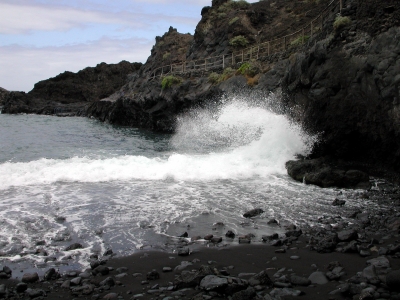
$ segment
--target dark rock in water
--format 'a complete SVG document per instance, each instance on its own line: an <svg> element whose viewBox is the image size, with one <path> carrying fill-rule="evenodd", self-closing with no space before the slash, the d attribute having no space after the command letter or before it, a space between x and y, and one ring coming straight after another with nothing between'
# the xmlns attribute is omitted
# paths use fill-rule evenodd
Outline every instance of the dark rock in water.
<svg viewBox="0 0 400 300"><path fill-rule="evenodd" d="M2 272L6 273L4 274L11 275L12 274L12 270L7 266L3 266L3 268Z"/></svg>
<svg viewBox="0 0 400 300"><path fill-rule="evenodd" d="M332 203L333 206L341 206L345 205L346 201L345 200L341 200L336 198Z"/></svg>
<svg viewBox="0 0 400 300"><path fill-rule="evenodd" d="M386 275L386 284L391 291L395 291L400 292L400 270L396 270L392 271Z"/></svg>
<svg viewBox="0 0 400 300"><path fill-rule="evenodd" d="M109 256L113 254L113 253L112 249L109 249L104 252L103 256Z"/></svg>
<svg viewBox="0 0 400 300"><path fill-rule="evenodd" d="M48 281L54 279L58 278L59 275L54 268L51 268L45 272L44 276L44 280Z"/></svg>
<svg viewBox="0 0 400 300"><path fill-rule="evenodd" d="M278 224L278 221L275 219L271 219L266 223L269 224Z"/></svg>
<svg viewBox="0 0 400 300"><path fill-rule="evenodd" d="M84 247L79 243L75 243L65 248L65 251L69 251L74 250L81 249Z"/></svg>
<svg viewBox="0 0 400 300"><path fill-rule="evenodd" d="M153 271L147 273L146 278L148 280L156 280L160 278L160 274L155 270L151 270Z"/></svg>
<svg viewBox="0 0 400 300"><path fill-rule="evenodd" d="M247 218L251 218L261 214L264 212L262 209L258 208L251 210L243 214L244 217Z"/></svg>
<svg viewBox="0 0 400 300"><path fill-rule="evenodd" d="M214 237L213 236L212 234L207 234L209 235L204 236L204 240L210 240Z"/></svg>
<svg viewBox="0 0 400 300"><path fill-rule="evenodd" d="M286 237L298 237L302 235L302 231L301 229L299 230L294 230L288 231L285 233Z"/></svg>
<svg viewBox="0 0 400 300"><path fill-rule="evenodd" d="M193 236L192 238L191 236L191 241L197 241L203 238L200 237L202 236Z"/></svg>
<svg viewBox="0 0 400 300"><path fill-rule="evenodd" d="M279 239L279 235L276 233L275 233L271 235L263 235L262 238L263 242L274 240L275 240Z"/></svg>
<svg viewBox="0 0 400 300"><path fill-rule="evenodd" d="M233 231L229 230L225 235L226 237L234 239L232 238L235 238L235 233Z"/></svg>
<svg viewBox="0 0 400 300"><path fill-rule="evenodd" d="M188 237L188 233L186 232L183 233L183 234L178 237L183 237L184 238Z"/></svg>
<svg viewBox="0 0 400 300"><path fill-rule="evenodd" d="M316 185L322 187L333 187L356 188L363 188L367 189L370 187L369 176L364 172L356 170L346 170L343 168L337 167L335 163L329 159L324 158L315 159L294 161L289 161L286 163L286 167L290 176L294 179L298 181Z"/></svg>
<svg viewBox="0 0 400 300"><path fill-rule="evenodd" d="M210 241L215 244L223 242L222 241L222 237L213 237Z"/></svg>
<svg viewBox="0 0 400 300"><path fill-rule="evenodd" d="M39 281L39 277L38 273L25 273L22 278L21 281L25 283L33 283Z"/></svg>

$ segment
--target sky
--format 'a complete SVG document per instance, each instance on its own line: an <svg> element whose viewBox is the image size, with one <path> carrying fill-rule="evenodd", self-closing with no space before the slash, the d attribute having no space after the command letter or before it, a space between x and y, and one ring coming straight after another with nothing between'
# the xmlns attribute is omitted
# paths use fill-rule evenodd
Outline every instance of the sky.
<svg viewBox="0 0 400 300"><path fill-rule="evenodd" d="M123 60L134 62L145 62L150 54L150 50L155 43L155 37L163 35L171 26L178 29L178 32L194 34L195 27L201 18L201 8L211 4L211 0L0 0L0 86L10 91L30 91L36 82L56 76L65 71L76 72L88 66L93 67L102 62L109 63L117 63ZM259 0L251 0L247 2L256 2Z"/></svg>

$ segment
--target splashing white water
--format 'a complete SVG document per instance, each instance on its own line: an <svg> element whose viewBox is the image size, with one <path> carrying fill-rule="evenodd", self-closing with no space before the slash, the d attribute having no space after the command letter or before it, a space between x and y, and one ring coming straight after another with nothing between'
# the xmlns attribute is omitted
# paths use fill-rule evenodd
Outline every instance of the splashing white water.
<svg viewBox="0 0 400 300"><path fill-rule="evenodd" d="M217 111L200 110L180 118L178 130L171 142L176 153L164 153L161 157L149 158L144 156L126 155L112 158L96 159L84 157L75 157L63 160L59 159L41 159L25 163L17 163L7 162L0 165L0 189L6 189L12 186L22 186L40 184L50 184L56 182L104 182L118 180L162 180L166 179L202 181L221 179L230 179L249 178L255 176L267 176L271 174L281 174L285 172L284 164L288 160L293 159L296 154L307 154L314 139L306 135L299 126L294 125L283 115L279 115L259 106L251 106L241 101L235 101L224 105Z"/></svg>

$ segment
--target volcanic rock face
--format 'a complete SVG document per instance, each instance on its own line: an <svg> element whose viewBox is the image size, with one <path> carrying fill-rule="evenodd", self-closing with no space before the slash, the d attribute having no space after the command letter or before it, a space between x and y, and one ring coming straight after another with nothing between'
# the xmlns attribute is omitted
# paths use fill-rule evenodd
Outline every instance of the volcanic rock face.
<svg viewBox="0 0 400 300"><path fill-rule="evenodd" d="M3 105L4 100L9 93L8 91L0 87L0 106Z"/></svg>
<svg viewBox="0 0 400 300"><path fill-rule="evenodd" d="M400 27L393 27L385 32L386 24L369 34L363 30L364 19L360 18L360 14L370 7L376 7L377 3L373 1L360 2L355 6L349 6L348 12L351 19L358 20L342 30L333 31L328 38L316 43L310 50L304 53L296 53L290 57L283 80L283 87L290 96L287 105L298 110L294 116L298 121L302 122L309 131L320 134L320 142L314 149L314 156L329 155L349 160L360 160L368 162L381 161L396 168L400 167L400 45L399 41ZM391 14L387 12L387 24L395 23ZM389 3L383 3L378 7L384 12L383 6ZM400 9L399 2L395 6ZM367 26L368 31L373 30Z"/></svg>
<svg viewBox="0 0 400 300"><path fill-rule="evenodd" d="M141 67L141 63L130 63L125 60L117 64L108 64L102 63L93 68L89 67L77 73L65 72L53 78L41 81L34 85L34 89L28 93L18 92L11 92L5 97L4 102L3 113L31 113L46 114L75 113L86 104L107 97L116 91L128 81L128 75L136 71Z"/></svg>
<svg viewBox="0 0 400 300"><path fill-rule="evenodd" d="M174 74L174 83L166 88L161 87L162 77L152 77L154 69L161 66L219 55L241 50L244 46L230 43L234 37L243 36L248 46L255 46L259 43L288 34L310 23L331 1L292 1L286 0L262 1L251 4L244 1L214 0L211 7L203 7L202 18L196 28L194 36L179 33L172 27L161 37L157 37L151 55L143 66L135 65L131 71L125 63L120 68L132 73L125 85L118 75L113 69L101 71L105 66L86 71L82 78L88 78L87 84L79 87L79 80L68 73L37 84L34 90L27 94L11 93L7 98L3 112L71 113L95 118L115 124L147 128L155 131L174 132L177 116L195 107L215 105L221 95L245 88L264 92L282 90L283 94L278 105L294 120L302 124L306 130L320 137L320 142L315 146L312 156L317 157L324 156L369 162L382 162L394 168L400 168L400 46L399 42L400 30L400 2L393 0L384 1L372 0L345 0L341 15L350 19L342 26L333 26L336 16L335 10L321 23L315 25L316 32L305 44L296 46L291 45L283 52L260 58L257 62L257 75L251 78L239 73L237 64L232 64L233 73L216 81L209 80L210 71L202 69L183 74ZM104 90L100 89L109 76L119 77L118 84L106 84ZM214 70L222 76L222 70ZM82 103L90 103L86 107Z"/></svg>

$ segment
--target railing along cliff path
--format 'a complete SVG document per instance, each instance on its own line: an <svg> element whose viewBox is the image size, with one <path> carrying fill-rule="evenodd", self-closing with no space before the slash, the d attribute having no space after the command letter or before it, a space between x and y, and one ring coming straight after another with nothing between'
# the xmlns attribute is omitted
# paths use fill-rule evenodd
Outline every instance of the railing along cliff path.
<svg viewBox="0 0 400 300"><path fill-rule="evenodd" d="M330 9L334 10L339 7L338 13L342 12L343 0L332 0L329 4L320 14L304 27L292 33L279 38L267 41L245 49L227 54L212 56L202 59L187 61L183 61L179 63L165 65L152 71L149 80L152 80L158 77L170 75L188 73L194 71L210 71L216 69L224 69L229 66L250 61L254 59L257 60L263 57L269 56L276 53L286 51L293 41L307 37L312 38L317 32L321 30L326 17L336 12L330 12Z"/></svg>

